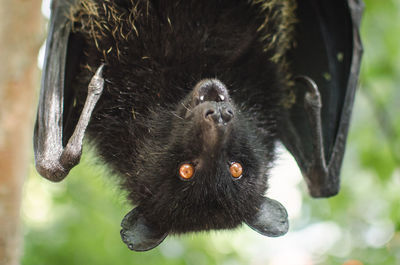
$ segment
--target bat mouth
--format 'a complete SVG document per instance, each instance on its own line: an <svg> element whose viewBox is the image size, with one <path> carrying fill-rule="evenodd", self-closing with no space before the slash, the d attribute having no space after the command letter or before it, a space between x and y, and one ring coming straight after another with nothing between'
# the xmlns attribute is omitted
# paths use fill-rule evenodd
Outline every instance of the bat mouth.
<svg viewBox="0 0 400 265"><path fill-rule="evenodd" d="M202 103L207 101L218 102L229 102L230 98L226 87L222 82L217 79L205 79L197 83L193 90L192 97L193 95L193 100L195 105L198 105Z"/></svg>
<svg viewBox="0 0 400 265"><path fill-rule="evenodd" d="M216 79L205 79L197 83L189 97L191 108L188 108L185 115L186 118L191 118L193 115L200 122L204 122L218 126L224 126L231 122L234 117L234 109L226 87L222 82Z"/></svg>
<svg viewBox="0 0 400 265"><path fill-rule="evenodd" d="M193 122L194 126L199 129L199 139L203 144L204 151L208 152L215 149L224 144L227 135L232 129L235 118L235 108L229 96L226 86L220 81L216 79L205 79L196 84L196 85L190 94L187 99L190 107L186 109L185 119Z"/></svg>

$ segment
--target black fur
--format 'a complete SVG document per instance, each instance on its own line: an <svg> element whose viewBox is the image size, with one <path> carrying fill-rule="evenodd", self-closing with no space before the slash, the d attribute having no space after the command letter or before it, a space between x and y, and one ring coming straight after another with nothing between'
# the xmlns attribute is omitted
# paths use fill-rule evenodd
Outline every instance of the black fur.
<svg viewBox="0 0 400 265"><path fill-rule="evenodd" d="M71 86L76 92L77 101L75 114L69 122L74 124L84 101L89 80L100 63L105 62L105 89L96 107L88 129L89 136L96 146L100 156L124 181L124 188L129 191L129 198L138 208L148 221L161 229L176 233L214 229L234 228L255 214L260 205L267 188L268 171L274 159L274 143L276 139L276 123L279 118L283 92L287 87L286 73L282 72L281 62L271 60L279 47L272 46L266 50L265 36L280 29L279 5L276 14L262 30L257 30L266 18L260 13L261 5L237 0L195 1L139 1L121 0L116 1L93 1L97 14L90 13L80 5L73 9L75 37L83 40L84 52L80 60L81 69ZM209 78L214 78L221 81L227 88L234 113L228 132L218 139L218 144L208 148L208 131L202 129L197 118L187 118L187 114L195 109L193 89L200 81ZM195 177L188 181L182 181L178 174L179 165L185 161L196 165ZM243 178L234 180L229 172L230 162L240 162L244 168Z"/></svg>

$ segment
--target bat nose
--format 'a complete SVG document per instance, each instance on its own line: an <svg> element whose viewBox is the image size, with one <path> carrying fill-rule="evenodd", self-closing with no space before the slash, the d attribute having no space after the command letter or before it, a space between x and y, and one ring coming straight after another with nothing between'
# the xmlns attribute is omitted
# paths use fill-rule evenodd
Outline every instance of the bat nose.
<svg viewBox="0 0 400 265"><path fill-rule="evenodd" d="M216 106L210 107L205 109L204 112L204 116L203 116L205 120L211 121L217 124L225 124L231 121L234 116L234 112L233 109L228 106L221 106L216 104Z"/></svg>
<svg viewBox="0 0 400 265"><path fill-rule="evenodd" d="M191 95L192 99L192 106L196 109L201 111L198 112L200 120L217 125L225 125L233 120L234 114L234 109L233 104L230 99L228 91L226 87L222 82L217 79L204 79L197 83Z"/></svg>

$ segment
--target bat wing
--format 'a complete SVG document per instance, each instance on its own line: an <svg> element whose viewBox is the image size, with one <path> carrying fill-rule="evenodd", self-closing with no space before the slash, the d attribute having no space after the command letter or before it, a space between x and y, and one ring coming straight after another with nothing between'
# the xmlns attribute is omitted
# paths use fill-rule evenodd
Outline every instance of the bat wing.
<svg viewBox="0 0 400 265"><path fill-rule="evenodd" d="M71 6L75 4L76 0L53 0L52 5L52 12L50 20L43 71L37 118L34 131L34 145L36 168L41 175L53 181L61 181L69 172L69 170L79 162L81 153L83 136L91 115L91 113L101 93L103 85L102 72L103 66L100 67L89 85L87 98L78 120L73 122L72 129L68 132L66 124L73 111L76 111L73 104L74 96L73 89L71 89L71 81L78 69L79 65L78 61L82 51L82 42L77 35L71 34L71 22L68 17Z"/></svg>
<svg viewBox="0 0 400 265"><path fill-rule="evenodd" d="M281 141L294 156L308 185L310 194L315 197L328 197L336 194L339 189L340 180L339 176L341 167L358 78L362 51L359 30L363 4L360 0L339 0L333 1L303 0L298 2L297 16L299 21L296 31L296 46L290 54L294 74L298 82L295 89L296 102L285 114L280 125Z"/></svg>

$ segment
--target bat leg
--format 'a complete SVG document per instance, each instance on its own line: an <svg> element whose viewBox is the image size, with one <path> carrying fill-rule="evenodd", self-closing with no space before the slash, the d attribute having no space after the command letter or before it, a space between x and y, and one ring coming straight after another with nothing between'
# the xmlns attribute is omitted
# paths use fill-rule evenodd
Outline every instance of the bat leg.
<svg viewBox="0 0 400 265"><path fill-rule="evenodd" d="M272 237L276 237L281 236L287 233L289 227L288 218L287 212L283 205L277 201L269 198L265 198L264 202L261 206L259 212L255 216L248 220L246 220L246 224L251 228L257 232L265 236Z"/></svg>
<svg viewBox="0 0 400 265"><path fill-rule="evenodd" d="M52 181L57 182L65 178L71 169L79 163L82 151L82 145L85 132L88 125L94 108L102 93L104 85L104 80L102 75L104 64L102 64L97 70L95 74L92 78L88 86L88 94L81 114L75 129L67 144L64 149L62 145L62 122L62 101L62 97L53 92L50 98L39 104L38 121L35 127L35 152L36 168L41 175Z"/></svg>
<svg viewBox="0 0 400 265"><path fill-rule="evenodd" d="M296 77L296 82L302 82L307 88L304 99L304 105L310 126L312 139L312 146L313 150L312 154L312 158L304 174L311 196L316 197L327 197L336 195L339 189L339 180L338 176L331 176L330 167L327 165L325 157L324 148L322 127L321 116L321 112L322 102L318 87L312 79L306 76L300 76ZM329 164L335 164L335 156L333 156Z"/></svg>
<svg viewBox="0 0 400 265"><path fill-rule="evenodd" d="M156 247L167 237L168 233L160 231L152 227L140 213L136 207L126 215L123 220L121 224L122 228L120 232L123 242L127 245L130 250L139 251L147 251L152 249Z"/></svg>

